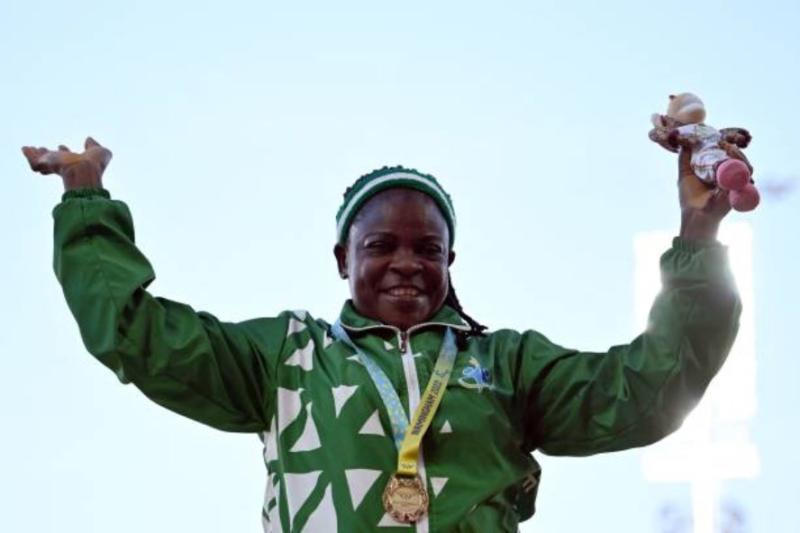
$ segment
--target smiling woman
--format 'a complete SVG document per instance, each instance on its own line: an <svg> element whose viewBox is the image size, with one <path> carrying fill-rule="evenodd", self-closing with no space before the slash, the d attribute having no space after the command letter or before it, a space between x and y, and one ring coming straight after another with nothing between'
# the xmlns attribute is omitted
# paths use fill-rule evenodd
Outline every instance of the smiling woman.
<svg viewBox="0 0 800 533"><path fill-rule="evenodd" d="M448 269L455 259L455 253L452 249L455 235L455 214L450 197L432 176L401 167L385 167L362 177L346 191L344 201L337 215L337 230L338 242L334 249L341 278L350 280L350 290L355 306L364 313L404 330L428 318L446 302L457 311L471 326L471 333L481 335L486 328L463 311L453 288Z"/></svg>
<svg viewBox="0 0 800 533"><path fill-rule="evenodd" d="M133 383L159 405L219 429L260 434L268 476L262 519L265 531L364 531L415 526L416 531L517 531L518 523L533 515L540 470L532 451L566 455L585 455L651 444L677 428L724 361L737 331L740 304L727 265L726 250L714 240L719 222L727 212L727 201L713 191L698 189L685 152L681 157L680 194L683 218L681 232L661 258L663 289L653 305L647 330L629 344L616 346L602 354L565 349L533 330L488 332L461 310L450 280L456 220L451 200L433 177L400 167L385 168L362 177L347 192L337 218L338 239L334 251L341 276L348 279L352 295L333 324L301 310L232 324L181 303L151 295L146 289L156 274L135 243L131 211L102 187L101 177L111 157L110 151L88 138L83 153L27 147L22 150L35 172L60 174L67 190L55 210L55 271L88 350L124 383Z"/></svg>
<svg viewBox="0 0 800 533"><path fill-rule="evenodd" d="M380 192L365 203L351 225L346 244L337 244L334 251L342 278L348 279L354 306L362 313L404 330L429 318L442 306L448 292L448 268L455 256L449 248L449 230L442 214L433 200L424 193L411 189L394 188Z"/></svg>

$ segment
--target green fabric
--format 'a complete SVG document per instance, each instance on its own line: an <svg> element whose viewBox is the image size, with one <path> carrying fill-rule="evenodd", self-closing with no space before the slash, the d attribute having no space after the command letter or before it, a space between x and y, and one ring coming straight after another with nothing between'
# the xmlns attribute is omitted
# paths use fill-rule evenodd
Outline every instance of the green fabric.
<svg viewBox="0 0 800 533"><path fill-rule="evenodd" d="M390 425L372 381L350 348L330 337L330 324L300 310L238 323L225 322L182 303L152 296L146 289L155 277L151 265L134 244L133 226L128 206L95 189L68 193L55 209L55 271L88 350L124 382L132 382L154 401L178 413L222 430L259 433L264 442L268 479L263 518L266 531L328 530L336 523L339 531L372 531L387 520L380 502L381 492L397 462ZM722 245L691 243L677 239L661 259L664 287L654 303L646 332L627 345L615 346L605 353L580 352L558 346L536 331L500 330L470 341L458 354L445 397L424 440L421 467L431 495L430 516L415 531L512 531L532 513L540 469L530 453L537 449L550 454L585 455L646 445L676 429L722 364L736 335L740 306ZM399 348L407 339L400 331L359 315L348 301L339 316L356 343L374 356L395 387L405 408L411 410L430 375L442 341L443 325L466 328L456 311L444 306L429 322L410 329L405 354ZM380 531L413 531L410 527L380 527Z"/></svg>
<svg viewBox="0 0 800 533"><path fill-rule="evenodd" d="M441 212L449 228L449 243L452 248L455 238L456 216L450 196L441 186L434 176L400 166L382 168L360 177L345 193L343 202L336 214L337 230L337 243L344 244L347 240L350 226L358 212L365 202L380 192L392 188L409 188L425 193L435 201Z"/></svg>

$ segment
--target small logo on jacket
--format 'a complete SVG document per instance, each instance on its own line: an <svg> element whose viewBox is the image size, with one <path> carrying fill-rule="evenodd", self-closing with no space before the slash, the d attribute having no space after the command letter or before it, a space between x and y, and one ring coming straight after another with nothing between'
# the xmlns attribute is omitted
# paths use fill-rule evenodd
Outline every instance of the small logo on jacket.
<svg viewBox="0 0 800 533"><path fill-rule="evenodd" d="M462 370L462 377L459 378L458 383L462 386L469 389L477 389L480 393L485 389L492 389L491 378L491 374L490 369L482 368L479 361L474 357L470 357L469 362L470 366L466 367Z"/></svg>

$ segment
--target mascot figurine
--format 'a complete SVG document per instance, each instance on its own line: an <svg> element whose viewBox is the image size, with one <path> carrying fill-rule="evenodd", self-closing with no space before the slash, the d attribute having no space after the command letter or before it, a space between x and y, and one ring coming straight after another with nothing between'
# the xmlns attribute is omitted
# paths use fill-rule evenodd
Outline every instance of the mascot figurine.
<svg viewBox="0 0 800 533"><path fill-rule="evenodd" d="M653 114L651 120L654 127L649 133L649 138L671 152L677 152L682 149L691 149L691 165L698 178L709 187L716 187L728 191L731 206L737 211L750 211L758 205L760 197L751 177L753 169L742 149L748 146L751 139L749 132L742 128L726 128L718 130L703 123L706 116L704 104L695 94L683 93L676 95L671 95L666 115Z"/></svg>

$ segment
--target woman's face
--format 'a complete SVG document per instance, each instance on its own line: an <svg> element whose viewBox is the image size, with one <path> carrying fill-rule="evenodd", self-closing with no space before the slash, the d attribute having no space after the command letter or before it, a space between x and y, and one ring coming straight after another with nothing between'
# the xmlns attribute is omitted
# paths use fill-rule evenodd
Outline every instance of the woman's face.
<svg viewBox="0 0 800 533"><path fill-rule="evenodd" d="M405 330L428 319L442 307L448 291L448 268L456 256L449 248L449 231L445 220L435 201L425 194L415 190L397 188L382 191L367 201L356 216L350 228L348 242L343 246L338 244L334 250L341 276L349 280L351 296L356 309L362 315Z"/></svg>

